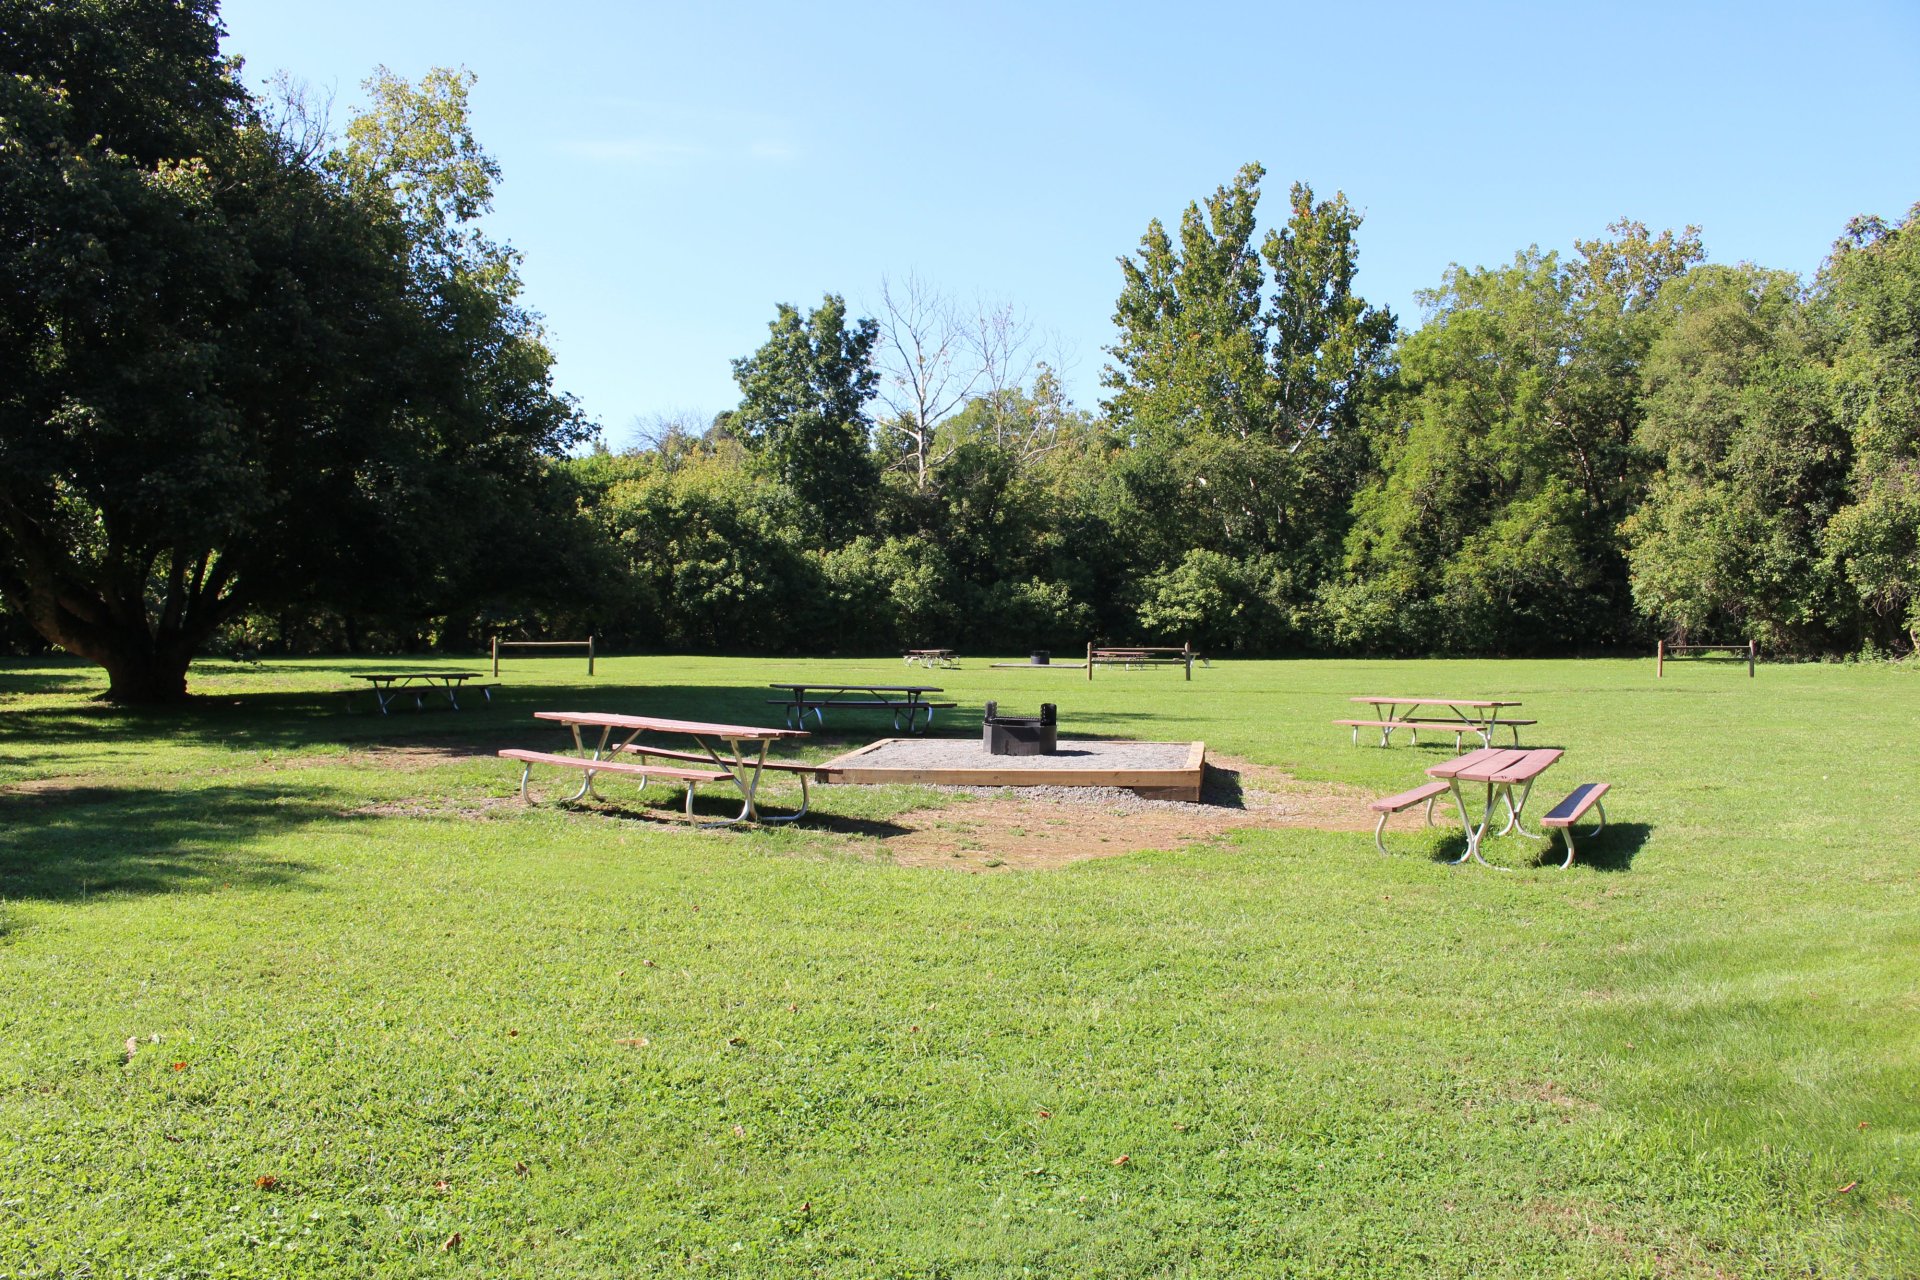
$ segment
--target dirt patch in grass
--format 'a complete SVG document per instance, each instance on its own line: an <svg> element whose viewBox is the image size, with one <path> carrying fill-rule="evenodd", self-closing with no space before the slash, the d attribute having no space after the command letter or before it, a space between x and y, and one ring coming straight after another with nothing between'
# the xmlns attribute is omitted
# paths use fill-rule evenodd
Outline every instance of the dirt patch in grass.
<svg viewBox="0 0 1920 1280"><path fill-rule="evenodd" d="M86 775L69 775L20 780L0 786L0 794L32 796L72 791L99 785L98 778Z"/></svg>
<svg viewBox="0 0 1920 1280"><path fill-rule="evenodd" d="M1148 800L1117 789L1045 787L990 789L940 789L966 792L978 798L898 814L889 821L899 832L881 838L882 848L900 865L981 872L1055 867L1082 860L1185 847L1215 840L1233 830L1256 827L1370 830L1366 803L1371 793L1338 784L1301 782L1278 770L1226 757L1210 761L1203 803Z"/></svg>
<svg viewBox="0 0 1920 1280"><path fill-rule="evenodd" d="M1627 1262L1648 1264L1654 1275L1675 1280L1737 1280L1737 1274L1719 1266L1698 1243L1677 1233L1661 1232L1670 1238L1663 1244L1649 1244L1610 1220L1608 1206L1553 1198L1539 1198L1526 1202L1521 1211L1528 1222L1566 1241L1594 1241Z"/></svg>
<svg viewBox="0 0 1920 1280"><path fill-rule="evenodd" d="M273 761L274 768L292 768L326 765L414 772L484 757L494 757L499 747L509 745L459 743L423 745L380 745L357 749L336 757L291 758Z"/></svg>
<svg viewBox="0 0 1920 1280"><path fill-rule="evenodd" d="M509 812L522 812L526 806L516 797L468 797L439 800L413 799L369 804L345 811L345 816L368 816L422 818L455 818L475 820L486 820L502 816Z"/></svg>

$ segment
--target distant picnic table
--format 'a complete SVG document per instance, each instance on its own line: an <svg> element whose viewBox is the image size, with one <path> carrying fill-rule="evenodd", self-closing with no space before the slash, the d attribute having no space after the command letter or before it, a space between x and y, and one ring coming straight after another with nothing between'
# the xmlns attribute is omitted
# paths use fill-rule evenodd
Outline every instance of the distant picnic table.
<svg viewBox="0 0 1920 1280"><path fill-rule="evenodd" d="M1457 751L1466 733L1479 737L1483 746L1490 746L1494 728L1509 727L1517 748L1519 728L1537 723L1529 719L1502 718L1503 711L1523 705L1518 700L1362 695L1348 699L1372 707L1375 719L1335 719L1334 724L1353 729L1353 743L1358 743L1358 728L1365 727L1380 729L1380 747L1389 746L1392 733L1405 728L1413 744L1417 745L1419 731L1454 733Z"/></svg>
<svg viewBox="0 0 1920 1280"><path fill-rule="evenodd" d="M700 825L715 827L747 822L792 822L805 814L809 804L808 778L820 775L816 766L766 760L769 743L808 737L806 731L598 712L536 711L535 719L559 724L570 731L576 755L516 749L500 750L499 756L522 763L521 797L529 801L528 781L533 765L580 770L584 775L580 789L568 798L574 801L594 792L596 774L637 777L643 784L654 778L686 786L685 814L691 822L694 786L703 782L730 782L742 795L742 809L736 817ZM767 818L758 811L756 799L760 777L769 770L799 774L803 801L798 813ZM698 750L694 752L637 741L644 733L689 738ZM597 742L590 748L585 745L582 731L598 730ZM653 764L649 756L673 763ZM612 738L616 733L625 733L616 743Z"/></svg>
<svg viewBox="0 0 1920 1280"><path fill-rule="evenodd" d="M909 666L917 664L930 669L935 668L953 669L958 667L956 652L952 649L937 648L933 649L908 649L904 651L904 663Z"/></svg>
<svg viewBox="0 0 1920 1280"><path fill-rule="evenodd" d="M1178 646L1098 646L1089 642L1085 666L1088 680L1092 680L1095 669L1104 665L1132 669L1160 666L1182 666L1185 671L1185 678L1190 681L1194 661L1209 665L1207 659L1189 643Z"/></svg>
<svg viewBox="0 0 1920 1280"><path fill-rule="evenodd" d="M783 707L787 725L794 729L803 728L808 714L813 716L817 727L824 727L824 710L829 708L886 710L891 713L896 732L918 733L930 726L935 708L952 708L953 702L930 702L925 695L944 693L942 687L845 683L771 682L768 687L787 692L784 698L768 699L769 703Z"/></svg>
<svg viewBox="0 0 1920 1280"><path fill-rule="evenodd" d="M417 708L424 709L425 697L436 690L444 695L452 709L459 710L457 692L469 682L484 673L469 671L436 671L422 670L358 674L353 677L367 682L382 714L388 714L391 704L403 695L411 694ZM494 684L476 686L490 703Z"/></svg>

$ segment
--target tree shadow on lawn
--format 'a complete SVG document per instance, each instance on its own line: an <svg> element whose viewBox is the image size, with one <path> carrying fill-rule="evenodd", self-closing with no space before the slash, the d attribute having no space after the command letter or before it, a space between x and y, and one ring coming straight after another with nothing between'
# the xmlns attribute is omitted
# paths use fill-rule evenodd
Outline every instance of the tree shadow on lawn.
<svg viewBox="0 0 1920 1280"><path fill-rule="evenodd" d="M0 721L0 755L13 765L31 764L34 744L91 743L122 749L159 744L283 752L325 746L466 746L476 755L504 746L540 746L571 738L550 724L532 719L534 711L591 711L776 728L786 723L780 699L770 699L765 686L617 684L599 681L565 684L501 685L489 703L474 690L461 697L459 711L429 698L423 710L407 699L383 715L365 694L348 700L341 690L237 692L199 696L165 707L129 707L79 700L63 705L10 710ZM884 712L854 709L825 728L809 726L810 737L775 751L779 756L818 747L833 752L883 738L905 736ZM966 704L942 711L929 734L910 736L969 737L977 735L980 707ZM1158 719L1143 712L1102 712L1101 722Z"/></svg>
<svg viewBox="0 0 1920 1280"><path fill-rule="evenodd" d="M11 671L0 673L0 700L17 696L38 696L54 694L70 694L79 695L85 692L97 692L101 686L99 679L77 671L35 669L27 672Z"/></svg>
<svg viewBox="0 0 1920 1280"><path fill-rule="evenodd" d="M305 863L264 855L256 846L259 838L325 819L344 821L336 799L303 790L247 785L174 790L143 787L31 787L0 791L0 882L6 897L67 901L107 893L159 894L217 885L300 886L312 868Z"/></svg>
<svg viewBox="0 0 1920 1280"><path fill-rule="evenodd" d="M1583 822L1573 836L1576 848L1574 866L1605 872L1629 871L1635 858L1650 839L1654 828L1646 823L1609 823L1599 834L1586 834L1591 824ZM1498 825L1490 826L1482 854L1493 865L1519 870L1561 866L1567 853L1564 838L1555 831L1550 843L1517 836L1494 837ZM1432 861L1450 865L1465 856L1467 845L1465 834L1452 829L1432 854ZM1435 820L1443 826L1447 819Z"/></svg>

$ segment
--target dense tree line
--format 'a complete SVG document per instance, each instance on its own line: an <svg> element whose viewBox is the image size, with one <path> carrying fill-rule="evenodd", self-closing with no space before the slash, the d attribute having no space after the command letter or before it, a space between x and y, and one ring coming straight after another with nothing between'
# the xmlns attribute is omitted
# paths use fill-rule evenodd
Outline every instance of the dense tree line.
<svg viewBox="0 0 1920 1280"><path fill-rule="evenodd" d="M1261 167L1252 165L1122 257L1102 403L1072 406L1008 306L969 316L917 279L883 289L880 317L853 317L841 297L776 309L765 344L733 362L740 403L710 422L672 424L638 449L576 453L595 433L552 380L538 319L520 304L516 254L478 229L499 173L466 126L467 75L436 71L415 85L381 70L368 83L370 105L338 133L294 91L258 99L220 54L214 0L0 0L0 632L0 645L54 644L102 663L125 700L177 697L192 653L222 642L278 650L479 645L486 633L597 634L609 647L869 653L901 645L1073 649L1089 638L1182 640L1244 653L1575 653L1640 644L1657 634L1758 642L1775 654L1909 652L1920 640L1920 205L1901 223L1856 219L1816 277L1706 262L1701 235L1622 222L1565 254L1528 247L1503 266L1449 269L1410 328L1357 293L1359 213L1295 184L1279 222L1260 234Z"/></svg>
<svg viewBox="0 0 1920 1280"><path fill-rule="evenodd" d="M1920 621L1920 209L1899 226L1864 218L1850 226L1817 278L1707 263L1698 229L1657 233L1624 221L1565 255L1529 247L1504 266L1449 270L1411 332L1355 293L1358 214L1295 185L1284 225L1255 239L1261 169L1251 165L1168 230L1155 221L1122 267L1105 401L1095 413L1067 406L1044 366L1029 387L980 395L932 430L869 418L874 330L831 296L809 314L781 306L765 347L736 364L742 404L701 433L681 431L647 448L567 462L585 512L620 559L619 601L577 621L632 645L832 652L939 643L998 649L1076 646L1089 637L1184 639L1236 652L1549 654L1604 651L1664 636L1756 641L1782 656L1911 651ZM889 442L913 441L912 466L890 468Z"/></svg>

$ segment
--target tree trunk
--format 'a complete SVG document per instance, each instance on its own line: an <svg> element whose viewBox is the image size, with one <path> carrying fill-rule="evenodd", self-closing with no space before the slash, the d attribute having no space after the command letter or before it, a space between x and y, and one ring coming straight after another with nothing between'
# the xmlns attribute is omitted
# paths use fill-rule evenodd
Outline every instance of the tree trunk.
<svg viewBox="0 0 1920 1280"><path fill-rule="evenodd" d="M183 701L186 696L186 673L192 657L192 650L155 650L145 643L145 637L128 636L125 641L111 642L92 656L108 673L110 686L106 696L109 701L132 705L151 705Z"/></svg>

